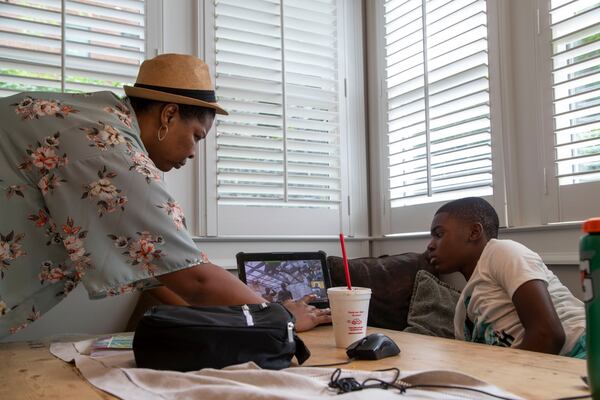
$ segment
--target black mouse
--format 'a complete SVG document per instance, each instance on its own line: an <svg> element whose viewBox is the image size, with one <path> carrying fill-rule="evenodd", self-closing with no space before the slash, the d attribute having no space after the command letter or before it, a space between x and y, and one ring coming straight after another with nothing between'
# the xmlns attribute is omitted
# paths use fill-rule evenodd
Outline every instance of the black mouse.
<svg viewBox="0 0 600 400"><path fill-rule="evenodd" d="M349 345L346 352L349 358L352 358L362 360L376 360L400 354L400 349L392 339L385 335L380 333L373 333Z"/></svg>

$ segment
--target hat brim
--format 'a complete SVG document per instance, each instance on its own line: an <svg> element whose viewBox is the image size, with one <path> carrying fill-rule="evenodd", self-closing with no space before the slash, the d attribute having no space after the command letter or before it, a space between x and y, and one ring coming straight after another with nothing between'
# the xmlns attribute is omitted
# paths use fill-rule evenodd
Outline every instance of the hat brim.
<svg viewBox="0 0 600 400"><path fill-rule="evenodd" d="M217 114L224 115L230 115L216 103L212 103L192 98L145 88L129 86L125 85L124 90L127 96L136 97L165 102L170 102L179 104L194 105L214 109Z"/></svg>

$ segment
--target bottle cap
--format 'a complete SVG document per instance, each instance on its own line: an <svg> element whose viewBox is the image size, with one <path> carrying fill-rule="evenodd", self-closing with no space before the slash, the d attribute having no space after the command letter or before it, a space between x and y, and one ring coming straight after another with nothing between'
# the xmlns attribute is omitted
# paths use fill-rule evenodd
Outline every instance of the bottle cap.
<svg viewBox="0 0 600 400"><path fill-rule="evenodd" d="M600 232L600 218L592 218L587 220L583 223L582 230L587 233L596 233Z"/></svg>

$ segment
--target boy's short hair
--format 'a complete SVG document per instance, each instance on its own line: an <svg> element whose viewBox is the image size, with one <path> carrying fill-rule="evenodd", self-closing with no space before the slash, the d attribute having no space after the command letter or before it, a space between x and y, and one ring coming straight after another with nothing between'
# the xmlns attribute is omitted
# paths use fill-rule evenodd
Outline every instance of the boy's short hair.
<svg viewBox="0 0 600 400"><path fill-rule="evenodd" d="M440 213L445 212L454 217L468 222L481 224L488 239L497 238L499 227L499 219L497 214L493 207L484 199L477 197L469 197L458 199L445 204L437 210L436 215Z"/></svg>

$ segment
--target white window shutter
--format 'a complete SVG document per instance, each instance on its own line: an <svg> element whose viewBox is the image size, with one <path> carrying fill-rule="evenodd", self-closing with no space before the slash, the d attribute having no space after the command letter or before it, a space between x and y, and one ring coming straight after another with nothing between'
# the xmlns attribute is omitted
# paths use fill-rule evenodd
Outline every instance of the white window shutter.
<svg viewBox="0 0 600 400"><path fill-rule="evenodd" d="M575 1L553 0L551 4L552 62L554 105L555 151L556 174L560 186L590 182L600 180L600 1L579 0Z"/></svg>
<svg viewBox="0 0 600 400"><path fill-rule="evenodd" d="M284 4L284 29L285 115L287 166L287 200L300 206L319 207L338 209L341 198L340 165L340 138L338 100L337 22L335 1L304 1L300 2L286 0Z"/></svg>
<svg viewBox="0 0 600 400"><path fill-rule="evenodd" d="M483 196L492 194L492 164L486 5L484 0L431 1L419 0L389 0L384 3L386 73L389 170L389 188L390 204L393 208L453 199L471 195Z"/></svg>
<svg viewBox="0 0 600 400"><path fill-rule="evenodd" d="M545 174L547 193L545 197L545 218L548 223L578 221L597 216L600 212L600 205L596 200L600 194L600 0L552 0L542 5L545 17L540 23L544 33L540 36L541 62L545 73L542 78L544 83L543 110L548 145L546 149Z"/></svg>
<svg viewBox="0 0 600 400"><path fill-rule="evenodd" d="M341 191L338 48L337 0L308 0L300 2L285 0L214 0L215 28L215 82L217 99L231 115L218 118L216 123L217 185L217 204L219 211L219 234L326 234L339 232ZM248 222L238 228L238 216ZM269 229L263 225L264 218L269 218ZM276 219L282 219L282 228L277 227ZM255 217L259 226L250 222Z"/></svg>
<svg viewBox="0 0 600 400"><path fill-rule="evenodd" d="M122 85L134 82L139 66L145 57L145 2L140 0L114 0L110 1L80 0L65 1L63 10L61 0L15 0L10 2L0 2L0 46L2 50L0 70L0 96L6 96L17 92L34 90L51 91L82 92L102 90L111 90L118 94L123 94ZM62 26L64 20L64 36Z"/></svg>
<svg viewBox="0 0 600 400"><path fill-rule="evenodd" d="M215 4L216 68L216 90L219 101L231 114L217 120L218 200L220 205L337 208L340 201L340 182L336 24L335 1L284 2L259 0L249 1L217 0Z"/></svg>
<svg viewBox="0 0 600 400"><path fill-rule="evenodd" d="M61 49L62 45L61 26L62 13L60 0L5 2L0 3L0 47L2 51L0 55L0 96L7 96L22 91L29 90L60 91L62 82L61 63Z"/></svg>

